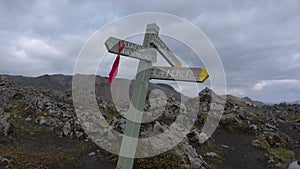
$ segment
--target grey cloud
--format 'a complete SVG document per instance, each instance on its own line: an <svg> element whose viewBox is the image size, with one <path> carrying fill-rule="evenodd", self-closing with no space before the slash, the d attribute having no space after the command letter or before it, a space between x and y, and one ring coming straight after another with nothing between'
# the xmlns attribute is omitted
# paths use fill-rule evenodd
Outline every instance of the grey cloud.
<svg viewBox="0 0 300 169"><path fill-rule="evenodd" d="M169 13L183 17L198 26L210 39L219 53L224 66L227 78L229 93L270 101L278 96L278 100L291 100L300 98L300 89L294 86L282 85L273 85L260 91L253 91L253 86L261 81L272 80L292 79L299 80L300 64L300 31L300 1L296 0L284 1L275 0L255 1L241 1L237 0L221 1L200 0L195 1L189 0L185 1L173 0L160 1L156 0L148 1L119 0L115 1L70 1L66 0L42 1L33 0L25 1L10 0L0 2L0 58L0 73L31 75L35 76L45 73L60 73L71 74L78 54L84 43L93 32L109 22L122 16L139 12L148 12L152 11ZM190 66L202 66L201 62L185 45L171 39L165 38L170 48ZM26 48L20 44L23 39L34 39L61 53L57 55L48 51L38 51L42 48L32 49ZM107 59L104 63L104 68L108 70L113 60ZM125 68L131 63L126 61L121 69ZM108 71L98 70L104 74ZM289 95L283 93L294 93ZM24 53L28 55L22 57Z"/></svg>

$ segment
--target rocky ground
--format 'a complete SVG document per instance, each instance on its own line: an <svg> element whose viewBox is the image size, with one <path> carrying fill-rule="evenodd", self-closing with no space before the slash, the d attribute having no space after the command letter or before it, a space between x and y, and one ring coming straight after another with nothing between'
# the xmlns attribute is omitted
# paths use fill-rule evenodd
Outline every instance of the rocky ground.
<svg viewBox="0 0 300 169"><path fill-rule="evenodd" d="M187 111L196 111L199 105L198 117L192 130L182 142L171 150L156 157L135 160L135 168L227 168L258 168L286 168L294 161L300 161L300 151L299 147L300 135L300 105L279 104L270 106L255 102L248 98L243 99L232 96L219 96L207 88L200 92L198 98L191 99L185 98ZM71 78L60 75L55 77L51 76L32 78L28 78L5 76L0 76L0 168L33 168L64 168L93 169L100 168L111 169L115 168L118 157L100 148L94 143L89 138L82 128L75 114L70 87ZM157 103L166 103L166 107L156 120L142 125L140 137L155 135L164 131L174 122L182 106L178 99L178 94L172 88L162 85L151 85L150 90L159 88L167 93L165 97L158 99ZM100 91L97 95L97 99L100 110L105 112L105 117L112 127L121 132L124 130L125 120L116 109L106 91L109 86L105 83L96 82L96 89ZM208 118L216 116L216 110L223 102L226 106L217 129L207 141L203 143L203 138L208 137L200 133L204 124ZM151 96L149 96L145 108L149 113ZM296 162L292 164L297 167ZM154 94L154 98L159 97Z"/></svg>

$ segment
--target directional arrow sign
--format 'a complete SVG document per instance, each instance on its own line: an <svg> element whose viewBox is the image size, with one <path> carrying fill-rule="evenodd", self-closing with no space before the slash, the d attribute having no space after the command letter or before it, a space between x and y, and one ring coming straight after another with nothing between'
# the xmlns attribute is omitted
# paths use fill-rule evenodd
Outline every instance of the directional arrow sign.
<svg viewBox="0 0 300 169"><path fill-rule="evenodd" d="M209 77L207 70L204 68L184 68L166 67L153 67L151 73L151 79L171 80L182 81L186 81L202 83Z"/></svg>
<svg viewBox="0 0 300 169"><path fill-rule="evenodd" d="M131 57L136 59L140 59L148 61L150 61L153 63L157 62L156 61L156 57L152 55L148 54L146 54L146 48L140 45L123 40L122 41L122 42L125 46L123 50L122 50L120 54L126 56ZM119 39L112 37L111 37L106 40L105 45L109 52L113 53L118 54L119 46Z"/></svg>
<svg viewBox="0 0 300 169"><path fill-rule="evenodd" d="M153 36L150 42L152 44L156 47L159 53L166 59L168 63L174 67L178 67L181 68L182 66L181 62L177 59L177 58L171 51L163 41L161 40L159 36Z"/></svg>

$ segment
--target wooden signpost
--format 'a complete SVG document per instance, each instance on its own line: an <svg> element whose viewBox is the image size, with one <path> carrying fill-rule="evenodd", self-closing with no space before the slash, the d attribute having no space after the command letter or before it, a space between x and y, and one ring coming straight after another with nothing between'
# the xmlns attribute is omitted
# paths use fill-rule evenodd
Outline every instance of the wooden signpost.
<svg viewBox="0 0 300 169"><path fill-rule="evenodd" d="M181 63L162 40L158 37L159 27L153 23L147 25L143 46L122 40L122 42L125 46L123 50L119 53L122 55L134 58L139 59L138 71L133 86L133 91L131 103L129 108L123 137L117 166L118 169L132 169L135 156L143 113L148 87L149 79L177 80L180 81L186 81L202 83L208 78L208 74L205 68L181 68ZM119 39L111 37L104 43L109 52L114 53L118 53L119 43ZM172 67L154 67L151 65L157 61L157 54L156 50L165 58ZM154 49L149 52L142 52L147 49Z"/></svg>
<svg viewBox="0 0 300 169"><path fill-rule="evenodd" d="M125 56L132 57L132 58L145 60L154 63L156 62L156 57L153 55L147 55L141 51L147 49L143 46L133 43L123 40L121 40L124 45L125 45L124 49L120 52L120 54ZM119 44L119 39L112 37L110 37L110 38L106 40L105 45L109 52L112 53L118 54L118 49L119 47L118 42Z"/></svg>

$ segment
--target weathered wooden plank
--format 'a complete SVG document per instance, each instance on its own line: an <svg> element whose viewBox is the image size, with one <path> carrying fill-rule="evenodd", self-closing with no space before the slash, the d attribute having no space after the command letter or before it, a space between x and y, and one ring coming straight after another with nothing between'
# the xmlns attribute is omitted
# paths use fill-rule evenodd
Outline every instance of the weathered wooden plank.
<svg viewBox="0 0 300 169"><path fill-rule="evenodd" d="M171 80L182 81L186 81L202 83L209 77L207 70L204 68L184 68L166 67L153 67L151 71L151 79Z"/></svg>
<svg viewBox="0 0 300 169"><path fill-rule="evenodd" d="M122 41L122 42L125 46L123 50L119 53L122 55L130 57L137 59L141 59L143 60L150 61L153 63L155 63L157 58L152 55L146 53L145 51L147 51L146 48L140 45L130 42L123 40ZM119 41L120 39L112 37L111 37L106 40L105 45L109 52L113 53L118 54L119 46Z"/></svg>

